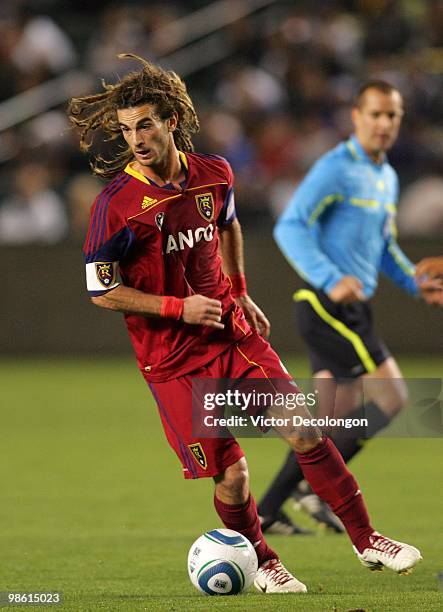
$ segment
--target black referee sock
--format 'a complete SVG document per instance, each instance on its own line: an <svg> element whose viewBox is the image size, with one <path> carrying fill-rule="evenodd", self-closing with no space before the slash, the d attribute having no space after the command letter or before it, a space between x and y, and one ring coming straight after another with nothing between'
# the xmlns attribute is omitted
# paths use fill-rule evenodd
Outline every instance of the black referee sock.
<svg viewBox="0 0 443 612"><path fill-rule="evenodd" d="M371 402L361 406L346 416L347 419L359 419L366 418L368 422L368 427L353 427L345 431L345 436L332 436L335 445L346 463L362 449L365 440L371 438L379 431L389 424L390 419L375 403ZM260 516L266 517L275 516L281 507L304 477L303 473L297 461L295 453L291 450L288 454L285 462L258 505L258 512Z"/></svg>
<svg viewBox="0 0 443 612"><path fill-rule="evenodd" d="M258 505L258 515L265 517L271 517L276 515L280 508L297 486L304 478L303 473L297 461L295 452L291 450L288 454L285 462Z"/></svg>
<svg viewBox="0 0 443 612"><path fill-rule="evenodd" d="M349 414L346 415L345 419L361 419L366 418L369 424L365 427L353 427L346 430L342 430L341 435L332 434L332 439L335 445L340 452L343 458L346 463L362 449L365 441L375 436L375 434L388 425L390 421L390 417L384 413L374 402L370 402L361 406Z"/></svg>

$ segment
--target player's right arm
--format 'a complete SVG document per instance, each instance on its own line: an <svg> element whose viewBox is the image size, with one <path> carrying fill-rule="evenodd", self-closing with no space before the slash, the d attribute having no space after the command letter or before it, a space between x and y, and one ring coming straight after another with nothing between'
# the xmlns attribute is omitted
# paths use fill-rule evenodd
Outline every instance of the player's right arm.
<svg viewBox="0 0 443 612"><path fill-rule="evenodd" d="M297 188L283 213L276 224L274 231L274 237L280 249L289 263L301 277L315 287L324 291L337 302L357 290L355 282L346 279L345 275L325 254L321 249L315 237L314 228L321 220L322 215L333 206L337 205L344 198L343 189L340 180L341 170L338 162L329 154L317 161Z"/></svg>
<svg viewBox="0 0 443 612"><path fill-rule="evenodd" d="M127 314L134 314L151 317L162 317L164 300L168 296L161 296L145 293L139 290L119 284L118 286L102 295L91 297L91 301L97 306ZM197 294L183 299L181 317L184 322L189 324L204 325L220 329L225 327L221 322L222 308L220 301Z"/></svg>
<svg viewBox="0 0 443 612"><path fill-rule="evenodd" d="M183 299L170 296L154 295L120 284L117 279L117 272L120 262L128 255L135 240L135 234L126 222L124 200L119 200L119 185L124 185L124 180L117 179L102 191L92 206L89 228L84 247L84 252L86 263L86 276L88 292L93 303L101 308L148 317L162 317L176 320L180 319L189 324L204 325L222 330L225 326L220 322L222 313L221 302L199 295L194 295Z"/></svg>

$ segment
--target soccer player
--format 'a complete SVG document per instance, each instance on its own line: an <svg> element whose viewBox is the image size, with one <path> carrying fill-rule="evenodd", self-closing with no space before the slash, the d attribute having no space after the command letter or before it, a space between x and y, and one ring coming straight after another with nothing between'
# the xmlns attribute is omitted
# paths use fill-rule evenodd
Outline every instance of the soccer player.
<svg viewBox="0 0 443 612"><path fill-rule="evenodd" d="M181 461L185 478L213 477L215 484L214 507L225 527L239 531L254 544L259 564L255 585L262 593L287 592L306 592L306 587L286 569L263 537L255 502L249 490L247 461L236 439L194 437L192 427L192 382L194 378L278 379L294 385L280 361L264 338L269 334L269 322L247 294L243 266L241 229L235 213L232 169L222 157L193 153L191 135L198 130L198 119L184 83L176 74L135 56L123 55L140 60L142 68L105 87L102 93L71 100L70 119L80 130L81 148L89 149L96 129L111 139L122 133L126 145L114 159L96 158L92 165L97 174L110 180L93 205L85 247L87 286L94 305L124 313L139 367L155 399L168 441ZM311 488L323 497L342 519L360 560L370 568L386 566L398 572L407 572L421 559L418 549L383 537L372 528L360 490L331 441L318 433L303 435L296 431L284 431L287 441L297 454Z"/></svg>
<svg viewBox="0 0 443 612"><path fill-rule="evenodd" d="M383 273L408 294L414 296L420 293L414 267L397 245L395 219L399 188L397 174L387 160L386 153L396 141L403 115L403 99L398 90L383 80L367 81L359 90L352 112L354 134L321 157L315 164L298 187L276 225L274 236L283 254L305 283L294 295L299 330L308 346L312 372L319 386L321 415L335 410L335 416L369 420L369 424L365 432L357 427L333 438L346 463L362 450L364 439L370 438L386 426L407 401L407 389L398 365L374 330L369 300L376 290L379 272ZM271 523L282 505L303 479L303 470L294 453L290 452L282 468L259 504L259 513L266 525ZM299 493L296 498L313 517L340 531L328 508L324 507L308 487L306 499ZM364 401L360 394L363 385Z"/></svg>

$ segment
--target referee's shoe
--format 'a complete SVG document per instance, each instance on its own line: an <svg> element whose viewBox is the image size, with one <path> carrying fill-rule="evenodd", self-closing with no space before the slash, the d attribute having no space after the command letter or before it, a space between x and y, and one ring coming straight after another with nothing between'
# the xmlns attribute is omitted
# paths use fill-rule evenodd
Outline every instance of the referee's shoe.
<svg viewBox="0 0 443 612"><path fill-rule="evenodd" d="M314 535L313 531L301 527L292 522L288 515L281 510L274 516L270 517L259 517L261 524L262 532L264 533L276 535Z"/></svg>
<svg viewBox="0 0 443 612"><path fill-rule="evenodd" d="M328 504L320 499L312 490L308 483L305 480L300 482L297 488L292 496L295 510L303 510L313 518L322 528L330 530L336 533L344 533L345 529L343 524L339 518L333 513Z"/></svg>

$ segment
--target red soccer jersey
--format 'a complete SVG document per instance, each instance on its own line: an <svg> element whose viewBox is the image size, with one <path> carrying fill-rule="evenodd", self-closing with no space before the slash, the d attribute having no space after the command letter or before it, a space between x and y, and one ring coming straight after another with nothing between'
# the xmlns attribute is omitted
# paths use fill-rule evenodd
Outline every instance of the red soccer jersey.
<svg viewBox="0 0 443 612"><path fill-rule="evenodd" d="M159 382L179 377L210 362L231 344L251 332L242 312L231 297L229 279L223 274L218 249L218 227L231 223L235 218L232 171L226 160L217 156L186 153L179 154L186 173L186 178L181 191L170 185L160 187L132 168L131 163L105 187L96 199L92 208L89 229L84 247L88 290L91 296L104 294L117 286L116 274L118 268L123 284L150 294L174 296L181 298L198 293L222 302L224 330L218 330L205 326L190 325L180 321L136 315L125 315L126 323L139 365L148 381Z"/></svg>

